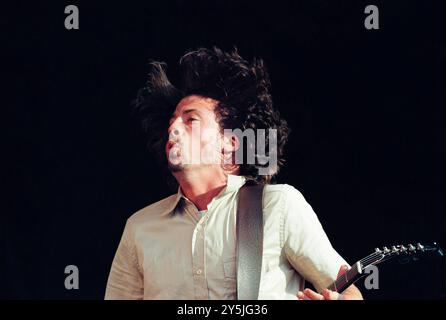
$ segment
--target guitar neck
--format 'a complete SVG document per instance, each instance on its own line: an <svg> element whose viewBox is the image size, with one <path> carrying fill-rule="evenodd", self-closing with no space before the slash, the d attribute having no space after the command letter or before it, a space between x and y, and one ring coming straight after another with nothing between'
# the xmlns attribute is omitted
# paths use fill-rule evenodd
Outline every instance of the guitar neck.
<svg viewBox="0 0 446 320"><path fill-rule="evenodd" d="M328 289L341 293L348 287L362 277L363 275L360 262L359 261L356 263L347 271L329 286L328 285Z"/></svg>
<svg viewBox="0 0 446 320"><path fill-rule="evenodd" d="M400 245L392 246L391 248L383 247L383 249L376 248L374 253L357 262L347 271L329 286L328 289L341 293L347 288L361 278L365 276L364 269L368 269L368 266L373 265L395 258L403 259L402 261L408 262L416 259L420 254L433 253L437 254L439 256L443 256L443 251L435 242L431 245L422 245L418 242L415 246L409 243L407 246Z"/></svg>

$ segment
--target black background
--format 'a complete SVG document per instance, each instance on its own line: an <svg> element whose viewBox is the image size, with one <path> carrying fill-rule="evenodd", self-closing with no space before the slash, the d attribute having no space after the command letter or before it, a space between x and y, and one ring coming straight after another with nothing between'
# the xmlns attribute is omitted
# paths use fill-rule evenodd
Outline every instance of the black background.
<svg viewBox="0 0 446 320"><path fill-rule="evenodd" d="M435 240L446 246L446 168L445 90L446 42L444 11L439 1L307 1L280 2L177 1L115 2L63 2L50 4L18 2L12 7L2 7L1 18L4 89L1 118L5 134L2 219L0 239L0 297L27 299L102 299L110 266L126 220L135 211L170 194L154 158L145 147L145 140L131 111L130 102L146 79L149 60L166 61L171 77L175 80L178 59L188 49L216 45L227 50L235 46L244 58L263 57L270 72L274 102L293 130L287 150L287 163L278 178L278 182L291 184L301 191L318 215L335 248L351 263L370 253L376 246ZM362 292L367 299L441 298L445 270L438 260L425 259L410 265L388 265L380 269L380 290ZM80 271L80 290L64 289L65 265L76 264ZM376 4L380 11L380 30L366 30L364 9L367 4ZM70 4L78 5L80 13L80 30L66 30L64 8Z"/></svg>

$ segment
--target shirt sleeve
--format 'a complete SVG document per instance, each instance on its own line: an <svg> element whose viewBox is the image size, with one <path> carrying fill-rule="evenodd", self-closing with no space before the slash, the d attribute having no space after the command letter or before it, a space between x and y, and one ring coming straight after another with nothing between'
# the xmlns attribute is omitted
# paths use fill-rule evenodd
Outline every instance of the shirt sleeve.
<svg viewBox="0 0 446 320"><path fill-rule="evenodd" d="M143 299L143 276L139 267L135 251L134 239L130 235L131 231L128 221L127 223L113 261L107 284L105 296L105 300L139 300Z"/></svg>
<svg viewBox="0 0 446 320"><path fill-rule="evenodd" d="M316 214L300 192L291 186L287 185L286 202L283 219L284 223L284 248L287 259L296 271L303 276L306 280L310 281L319 292L330 285L336 279L340 266L349 264L334 250Z"/></svg>

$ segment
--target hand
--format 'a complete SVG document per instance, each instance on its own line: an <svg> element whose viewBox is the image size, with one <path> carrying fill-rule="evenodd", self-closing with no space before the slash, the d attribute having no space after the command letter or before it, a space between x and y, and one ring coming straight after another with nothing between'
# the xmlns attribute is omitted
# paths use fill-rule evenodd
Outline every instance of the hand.
<svg viewBox="0 0 446 320"><path fill-rule="evenodd" d="M324 289L320 294L310 289L306 289L302 292L303 291L299 291L297 295L299 301L300 300L345 300L345 298L343 295L336 292L328 289Z"/></svg>
<svg viewBox="0 0 446 320"><path fill-rule="evenodd" d="M308 288L303 291L304 292L300 291L298 292L297 296L299 300L345 300L349 298L345 295L328 289L324 289L320 294ZM349 268L348 266L344 265L342 265L338 273L337 278L338 278L344 274Z"/></svg>

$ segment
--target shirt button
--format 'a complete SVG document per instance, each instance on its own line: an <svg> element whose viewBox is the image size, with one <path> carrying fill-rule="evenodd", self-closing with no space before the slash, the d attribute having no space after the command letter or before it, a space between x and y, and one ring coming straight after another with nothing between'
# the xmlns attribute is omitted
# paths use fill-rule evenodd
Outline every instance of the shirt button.
<svg viewBox="0 0 446 320"><path fill-rule="evenodd" d="M200 275L202 272L201 268L200 270L199 268L196 272L196 274Z"/></svg>

